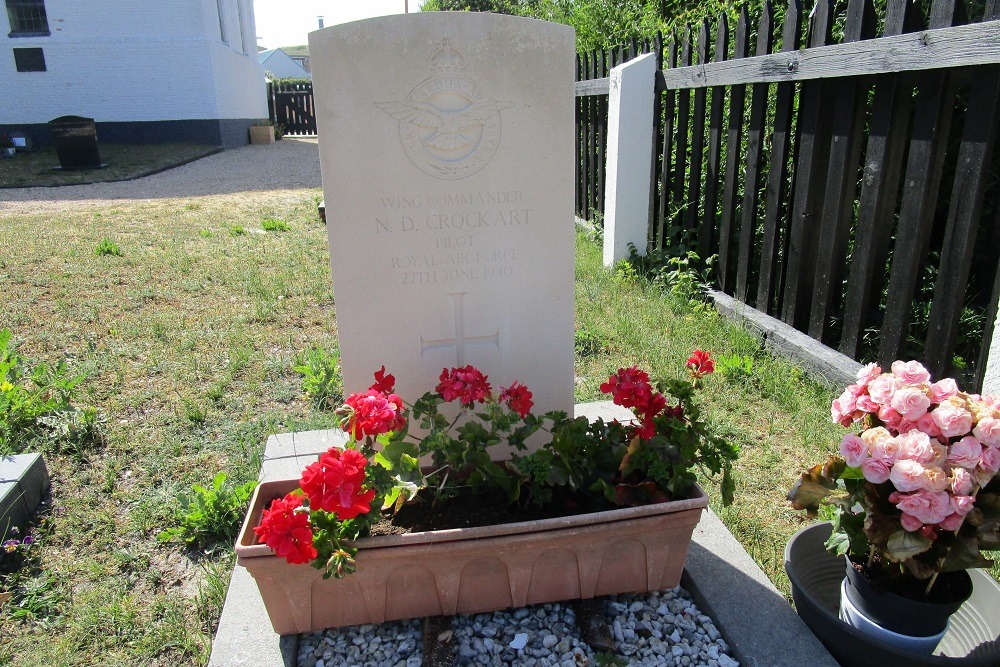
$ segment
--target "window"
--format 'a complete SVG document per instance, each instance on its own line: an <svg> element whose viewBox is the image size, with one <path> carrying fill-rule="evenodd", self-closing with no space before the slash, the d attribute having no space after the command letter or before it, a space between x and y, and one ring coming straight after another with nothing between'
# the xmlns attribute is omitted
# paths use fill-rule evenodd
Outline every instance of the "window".
<svg viewBox="0 0 1000 667"><path fill-rule="evenodd" d="M46 71L46 66L44 57L43 48L14 48L13 50L17 72L42 72Z"/></svg>
<svg viewBox="0 0 1000 667"><path fill-rule="evenodd" d="M223 43L228 45L229 43L227 36L225 21L225 16L223 4L223 0L217 0L217 9L219 18L220 32L220 38Z"/></svg>
<svg viewBox="0 0 1000 667"><path fill-rule="evenodd" d="M245 25L244 9L242 0L237 0L237 10L239 21L241 41L241 45L244 53L249 54L250 52L247 40L246 26Z"/></svg>
<svg viewBox="0 0 1000 667"><path fill-rule="evenodd" d="M5 0L11 29L9 36L37 36L50 34L43 0Z"/></svg>

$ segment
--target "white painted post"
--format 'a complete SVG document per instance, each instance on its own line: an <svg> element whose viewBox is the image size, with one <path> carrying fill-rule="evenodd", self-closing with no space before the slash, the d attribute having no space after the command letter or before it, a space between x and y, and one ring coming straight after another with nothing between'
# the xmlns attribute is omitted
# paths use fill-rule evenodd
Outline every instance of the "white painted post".
<svg viewBox="0 0 1000 667"><path fill-rule="evenodd" d="M983 394L995 396L1000 396L1000 310L998 310L998 316L994 326L992 338L986 361L981 392Z"/></svg>
<svg viewBox="0 0 1000 667"><path fill-rule="evenodd" d="M652 131L655 84L656 60L653 54L647 54L611 69L610 82L606 174L603 262L607 267L628 255L628 243L633 243L641 254L645 254L647 237L648 209L650 194L650 167L653 154L653 135Z"/></svg>

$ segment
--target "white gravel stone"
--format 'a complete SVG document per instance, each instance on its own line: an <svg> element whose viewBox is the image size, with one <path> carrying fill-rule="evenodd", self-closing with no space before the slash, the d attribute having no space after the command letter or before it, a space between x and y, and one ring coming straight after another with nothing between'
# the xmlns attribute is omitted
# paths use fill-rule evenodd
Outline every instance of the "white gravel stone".
<svg viewBox="0 0 1000 667"><path fill-rule="evenodd" d="M455 667L594 667L597 663L593 650L583 642L571 607L566 604L552 603L525 608L454 617L449 632ZM710 618L701 613L685 591L679 587L671 590L637 595L611 596L605 599L604 610L612 632L618 641L620 655L625 656L630 667L739 667L739 663L727 654L728 647ZM419 667L423 659L422 620L415 620L376 626L358 626L301 635L299 649L299 667Z"/></svg>

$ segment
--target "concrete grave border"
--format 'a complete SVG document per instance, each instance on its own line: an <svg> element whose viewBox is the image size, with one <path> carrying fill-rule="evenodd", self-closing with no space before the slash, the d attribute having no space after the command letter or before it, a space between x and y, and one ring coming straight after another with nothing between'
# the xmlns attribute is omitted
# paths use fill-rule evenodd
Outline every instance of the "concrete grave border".
<svg viewBox="0 0 1000 667"><path fill-rule="evenodd" d="M813 667L836 667L837 663L797 616L789 604L715 514L708 510L696 526L681 583L691 594L701 611L714 619L735 658L748 667L799 664L807 664ZM234 569L208 667L294 667L297 663L298 635L279 636L273 632L255 583L245 569L238 566ZM261 471L261 481L298 477L304 466L314 461L319 453L347 438L341 430L333 429L273 435L268 438ZM608 401L577 404L574 414L596 419L627 421L633 418L631 413Z"/></svg>

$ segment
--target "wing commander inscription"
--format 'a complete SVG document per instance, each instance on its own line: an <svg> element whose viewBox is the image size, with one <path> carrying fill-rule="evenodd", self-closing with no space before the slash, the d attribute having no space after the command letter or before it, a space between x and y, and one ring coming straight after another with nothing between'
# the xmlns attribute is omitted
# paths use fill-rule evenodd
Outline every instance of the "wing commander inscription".
<svg viewBox="0 0 1000 667"><path fill-rule="evenodd" d="M513 106L513 102L493 100L478 84L464 76L464 58L446 38L431 57L431 76L412 89L404 101L375 102L376 106L398 121L401 144L412 163L423 172L437 178L453 180L466 177L482 169L494 155L499 144L501 132L500 110Z"/></svg>
<svg viewBox="0 0 1000 667"><path fill-rule="evenodd" d="M498 329L493 334L476 336L465 336L463 300L467 292L449 293L453 300L455 331L454 338L438 339L425 339L421 333L421 358L428 351L455 347L457 359L457 367L464 367L466 363L465 351L467 347L476 346L493 346L499 351L499 333Z"/></svg>

